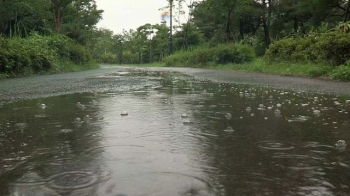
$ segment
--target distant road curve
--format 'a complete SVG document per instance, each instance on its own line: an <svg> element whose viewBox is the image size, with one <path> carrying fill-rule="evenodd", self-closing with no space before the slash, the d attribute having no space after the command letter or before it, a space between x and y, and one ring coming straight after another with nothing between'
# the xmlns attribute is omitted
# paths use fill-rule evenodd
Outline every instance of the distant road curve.
<svg viewBox="0 0 350 196"><path fill-rule="evenodd" d="M189 68L155 67L120 66L112 66L102 65L99 69L77 72L59 74L47 75L33 76L21 78L7 79L0 80L0 102L3 103L10 101L21 99L26 99L51 96L81 92L85 92L103 90L107 90L115 85L115 80L107 79L101 76L120 71L126 71L130 69L137 69L155 71L173 71L183 73L194 77L198 79L210 80L218 82L245 84L269 86L280 89L324 93L338 95L346 95L350 96L350 82L340 82L321 79L316 79L300 77L283 76L255 73L250 73L235 71ZM128 85L125 81L122 85Z"/></svg>

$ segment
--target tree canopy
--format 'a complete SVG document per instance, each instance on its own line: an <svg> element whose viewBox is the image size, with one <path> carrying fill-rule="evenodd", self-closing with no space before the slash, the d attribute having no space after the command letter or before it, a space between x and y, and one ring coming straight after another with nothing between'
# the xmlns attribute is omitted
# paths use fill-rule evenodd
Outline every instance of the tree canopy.
<svg viewBox="0 0 350 196"><path fill-rule="evenodd" d="M214 46L225 43L247 43L255 46L258 55L262 55L272 42L290 36L296 35L305 36L318 29L328 30L343 24L349 24L350 16L350 7L349 0L261 0L163 0L169 2L169 6L161 9L167 10L173 5L173 37L174 51L185 50L190 50L200 45ZM32 31L41 34L49 34L56 33L63 34L90 48L95 59L112 63L145 63L161 61L170 54L169 49L170 26L168 21L163 21L156 24L145 24L135 29L130 29L116 35L109 29L97 29L95 25L101 19L103 11L98 9L95 0L0 0L0 34L5 37L18 36L27 37Z"/></svg>

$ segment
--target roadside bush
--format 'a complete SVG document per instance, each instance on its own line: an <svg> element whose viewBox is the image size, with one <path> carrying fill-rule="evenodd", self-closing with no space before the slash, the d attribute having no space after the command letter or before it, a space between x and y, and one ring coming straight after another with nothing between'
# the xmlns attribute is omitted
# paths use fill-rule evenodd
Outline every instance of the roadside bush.
<svg viewBox="0 0 350 196"><path fill-rule="evenodd" d="M333 70L330 74L331 79L334 79L344 81L350 81L350 61L348 61L343 65L339 66Z"/></svg>
<svg viewBox="0 0 350 196"><path fill-rule="evenodd" d="M118 63L118 58L116 54L109 53L105 53L100 55L98 61L99 59L99 62L107 63L109 64L113 64Z"/></svg>
<svg viewBox="0 0 350 196"><path fill-rule="evenodd" d="M117 63L124 64L135 64L139 63L139 58L138 53L134 53L130 51L123 51L122 55L121 56L117 55Z"/></svg>
<svg viewBox="0 0 350 196"><path fill-rule="evenodd" d="M92 61L92 58L89 50L83 46L78 44L71 39L63 35L42 36L35 33L26 38L15 37L11 38L4 38L0 37L0 72L10 75L15 75L37 73L54 71L65 70L64 65L67 64L87 64Z"/></svg>
<svg viewBox="0 0 350 196"><path fill-rule="evenodd" d="M220 44L215 47L210 48L206 46L202 46L194 49L193 50L183 51L178 52L170 56L165 59L165 66L188 66L203 67L214 64L242 63L251 61L255 58L255 54L253 48L247 45L235 44Z"/></svg>
<svg viewBox="0 0 350 196"><path fill-rule="evenodd" d="M306 37L291 37L282 39L271 44L265 55L265 59L269 61L296 62L300 62L304 63L309 62L324 63L335 66L338 66L344 63L350 59L350 33L346 33L337 31L321 33L320 34L314 33Z"/></svg>
<svg viewBox="0 0 350 196"><path fill-rule="evenodd" d="M0 65L1 63L0 71L2 72L16 74L26 72L38 72L41 70L47 70L51 68L53 64L53 61L55 58L54 52L46 45L44 40L41 40L34 36L26 39L16 38L7 39L3 44L0 51Z"/></svg>
<svg viewBox="0 0 350 196"><path fill-rule="evenodd" d="M55 50L61 59L68 60L72 62L77 64L81 64L86 63L92 60L92 57L90 51L85 47L75 42L75 41L68 37L64 35L59 34L55 34L47 37L48 41L48 45L54 50Z"/></svg>
<svg viewBox="0 0 350 196"><path fill-rule="evenodd" d="M69 53L69 59L74 63L78 64L82 64L90 62L92 59L92 58L91 54L89 50L83 46L75 43L70 44L72 45L68 45Z"/></svg>
<svg viewBox="0 0 350 196"><path fill-rule="evenodd" d="M75 42L74 41L68 37L64 35L60 34L52 34L54 35L47 36L47 43L50 48L56 51L60 58L69 59L70 54L69 50L70 51L68 46Z"/></svg>
<svg viewBox="0 0 350 196"><path fill-rule="evenodd" d="M224 64L231 63L238 64L252 61L255 57L255 53L253 48L247 45L237 44L231 44L227 45L218 45L214 50L215 53L217 58L216 62L220 64Z"/></svg>

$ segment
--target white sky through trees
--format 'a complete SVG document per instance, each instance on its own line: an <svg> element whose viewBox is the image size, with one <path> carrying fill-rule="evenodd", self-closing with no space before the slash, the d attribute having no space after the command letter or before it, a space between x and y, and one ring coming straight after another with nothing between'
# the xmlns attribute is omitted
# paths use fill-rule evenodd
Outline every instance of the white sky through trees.
<svg viewBox="0 0 350 196"><path fill-rule="evenodd" d="M103 17L101 21L97 25L98 28L106 28L112 30L116 34L121 33L123 29L127 30L136 28L147 23L154 24L161 22L161 13L160 8L167 6L168 2L167 0L96 0L98 8L104 10Z"/></svg>

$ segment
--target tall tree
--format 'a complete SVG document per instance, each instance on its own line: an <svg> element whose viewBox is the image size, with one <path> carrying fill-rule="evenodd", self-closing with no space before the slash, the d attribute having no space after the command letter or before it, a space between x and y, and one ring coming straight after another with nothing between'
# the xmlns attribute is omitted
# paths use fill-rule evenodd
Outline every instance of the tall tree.
<svg viewBox="0 0 350 196"><path fill-rule="evenodd" d="M25 0L27 1L19 0L2 0L0 3L0 34L7 36L15 34L21 36L26 35L32 31L45 32L49 31L49 23L50 17L49 6L49 2L45 0Z"/></svg>
<svg viewBox="0 0 350 196"><path fill-rule="evenodd" d="M102 17L103 10L98 10L95 0L77 0L67 6L64 11L65 17L63 21L62 28L62 33L68 36L82 44L86 44L87 40L91 38L94 27Z"/></svg>
<svg viewBox="0 0 350 196"><path fill-rule="evenodd" d="M67 7L67 6L73 2L73 0L50 0L52 4L54 14L55 30L58 33L62 32L61 31L61 27L63 22L64 16L64 11Z"/></svg>

